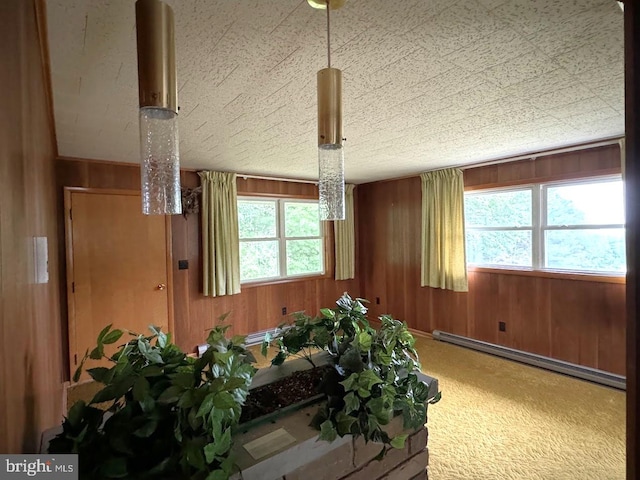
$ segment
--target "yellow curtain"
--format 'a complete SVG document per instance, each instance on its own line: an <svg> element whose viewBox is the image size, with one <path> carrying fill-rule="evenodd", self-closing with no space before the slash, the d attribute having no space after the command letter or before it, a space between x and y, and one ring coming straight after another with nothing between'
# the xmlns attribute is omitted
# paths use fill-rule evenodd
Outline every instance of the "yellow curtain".
<svg viewBox="0 0 640 480"><path fill-rule="evenodd" d="M203 171L198 173L201 179L202 187L202 237L203 259L203 295L208 296L222 296L240 293L239 233L238 227L236 173Z"/></svg>
<svg viewBox="0 0 640 480"><path fill-rule="evenodd" d="M355 276L355 232L354 209L354 203L353 192L356 185L348 184L345 187L345 220L334 221L335 253L335 279L340 280L353 279Z"/></svg>
<svg viewBox="0 0 640 480"><path fill-rule="evenodd" d="M466 266L464 216L464 188L462 171L458 169L445 169L421 174L422 186L422 255L421 286L426 286L457 291L467 291L468 287Z"/></svg>

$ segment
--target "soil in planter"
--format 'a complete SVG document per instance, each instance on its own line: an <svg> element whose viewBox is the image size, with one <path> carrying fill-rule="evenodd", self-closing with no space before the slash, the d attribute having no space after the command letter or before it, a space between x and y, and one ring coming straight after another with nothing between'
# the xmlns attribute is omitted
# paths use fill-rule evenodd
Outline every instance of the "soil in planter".
<svg viewBox="0 0 640 480"><path fill-rule="evenodd" d="M321 393L319 388L325 375L332 367L324 366L308 370L298 371L280 380L251 390L242 409L240 424L261 417L312 397Z"/></svg>

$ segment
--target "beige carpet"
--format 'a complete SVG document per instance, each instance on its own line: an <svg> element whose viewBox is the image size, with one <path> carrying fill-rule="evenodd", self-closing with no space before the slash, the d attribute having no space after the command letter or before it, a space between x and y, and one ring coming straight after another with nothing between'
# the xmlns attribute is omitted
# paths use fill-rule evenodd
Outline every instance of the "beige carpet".
<svg viewBox="0 0 640 480"><path fill-rule="evenodd" d="M438 403L429 407L428 419L430 459L429 476L431 480L545 479L552 480L571 479L590 480L625 479L625 393L620 391L444 343L421 337L417 343L424 371L439 379L443 399Z"/></svg>

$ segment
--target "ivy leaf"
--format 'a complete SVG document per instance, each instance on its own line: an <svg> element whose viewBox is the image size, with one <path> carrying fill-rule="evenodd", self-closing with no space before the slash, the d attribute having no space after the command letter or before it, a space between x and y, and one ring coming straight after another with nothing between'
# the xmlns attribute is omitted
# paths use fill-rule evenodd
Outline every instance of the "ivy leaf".
<svg viewBox="0 0 640 480"><path fill-rule="evenodd" d="M370 391L374 385L379 384L383 382L373 370L366 370L360 374L359 379L358 377L359 386L366 389L366 390Z"/></svg>
<svg viewBox="0 0 640 480"><path fill-rule="evenodd" d="M152 377L159 376L163 374L163 368L157 365L148 365L141 370L141 374L146 377Z"/></svg>
<svg viewBox="0 0 640 480"><path fill-rule="evenodd" d="M377 419L375 415L369 414L367 417L368 437L370 438L373 432L379 429L381 427L380 426Z"/></svg>
<svg viewBox="0 0 640 480"><path fill-rule="evenodd" d="M331 420L326 420L321 424L320 429L320 433L318 439L323 440L330 442L334 441L337 437L337 432Z"/></svg>
<svg viewBox="0 0 640 480"><path fill-rule="evenodd" d="M236 377L230 377L225 383L223 387L223 390L229 391L238 388L242 387L246 385L246 382L244 378Z"/></svg>
<svg viewBox="0 0 640 480"><path fill-rule="evenodd" d="M358 342L361 348L361 350L367 351L371 349L372 343L372 336L368 333L365 331L358 333Z"/></svg>
<svg viewBox="0 0 640 480"><path fill-rule="evenodd" d="M282 351L281 351L277 353L277 355L272 359L271 364L274 366L278 366L283 364L286 359L287 355Z"/></svg>
<svg viewBox="0 0 640 480"><path fill-rule="evenodd" d="M213 401L213 405L217 408L222 409L228 409L236 407L236 402L232 395L228 392L223 391L215 394Z"/></svg>
<svg viewBox="0 0 640 480"><path fill-rule="evenodd" d="M350 392L344 397L345 407L345 413L348 414L354 411L359 410L360 406L360 399L356 396L354 392Z"/></svg>
<svg viewBox="0 0 640 480"><path fill-rule="evenodd" d="M397 449L403 449L405 445L406 440L409 436L406 434L400 434L396 436L390 442L391 446Z"/></svg>
<svg viewBox="0 0 640 480"><path fill-rule="evenodd" d="M267 355L271 340L271 333L267 332L265 335L261 345L261 353L263 357L266 357Z"/></svg>
<svg viewBox="0 0 640 480"><path fill-rule="evenodd" d="M213 406L214 398L216 394L214 393L210 393L205 397L197 411L196 418L201 417L207 414L212 410Z"/></svg>
<svg viewBox="0 0 640 480"><path fill-rule="evenodd" d="M102 340L103 345L104 344L112 344L116 342L122 337L123 333L123 331L117 329L110 332L107 335L106 334Z"/></svg>
<svg viewBox="0 0 640 480"><path fill-rule="evenodd" d="M367 407L370 412L376 417L377 422L385 426L390 420L393 412L391 408L388 408L383 397L379 397L371 399L367 403Z"/></svg>
<svg viewBox="0 0 640 480"><path fill-rule="evenodd" d="M434 404L440 401L442 397L442 392L439 391L430 401L429 399L429 404Z"/></svg>
<svg viewBox="0 0 640 480"><path fill-rule="evenodd" d="M327 346L331 338L328 330L322 326L313 329L314 334L313 341L318 347L323 348Z"/></svg>
<svg viewBox="0 0 640 480"><path fill-rule="evenodd" d="M176 385L181 387L184 389L189 389L195 386L195 379L193 373L190 371L186 372L180 372L171 376L172 385Z"/></svg>
<svg viewBox="0 0 640 480"><path fill-rule="evenodd" d="M104 353L104 348L102 344L99 344L98 346L93 349L89 355L89 358L96 360L100 360L103 357Z"/></svg>
<svg viewBox="0 0 640 480"><path fill-rule="evenodd" d="M97 338L97 343L100 344L104 343L104 341L103 340L111 328L113 324L109 324L101 330Z"/></svg>
<svg viewBox="0 0 640 480"><path fill-rule="evenodd" d="M357 373L362 372L364 368L364 364L362 360L360 352L355 348L351 347L341 357L339 361L339 365L344 369L348 371Z"/></svg>
<svg viewBox="0 0 640 480"><path fill-rule="evenodd" d="M338 411L336 415L335 420L337 424L337 431L340 436L343 436L351 433L351 427L357 420L356 418L346 414L342 411Z"/></svg>
<svg viewBox="0 0 640 480"><path fill-rule="evenodd" d="M220 438L215 441L208 444L204 447L204 452L206 461L209 465L213 462L216 456L223 456L231 447L231 430L229 427Z"/></svg>
<svg viewBox="0 0 640 480"><path fill-rule="evenodd" d="M186 446L186 451L185 453L188 464L194 467L198 470L206 470L205 461L202 449L193 441Z"/></svg>
<svg viewBox="0 0 640 480"><path fill-rule="evenodd" d="M195 406L194 391L192 390L186 390L182 395L179 400L177 404L178 408L186 409Z"/></svg>
<svg viewBox="0 0 640 480"><path fill-rule="evenodd" d="M87 372L92 378L94 380L101 383L106 383L105 380L106 375L109 373L110 369L105 367L95 367L97 368L92 368L87 370Z"/></svg>
<svg viewBox="0 0 640 480"><path fill-rule="evenodd" d="M157 401L158 403L165 404L174 403L178 401L183 391L181 387L173 385L165 390L158 398Z"/></svg>
<svg viewBox="0 0 640 480"><path fill-rule="evenodd" d="M334 319L335 317L335 313L332 309L326 308L322 308L321 307L320 312L325 318Z"/></svg>
<svg viewBox="0 0 640 480"><path fill-rule="evenodd" d="M356 382L358 382L359 378L359 374L357 373L352 373L347 379L339 383L344 386L346 392L348 392L356 389Z"/></svg>

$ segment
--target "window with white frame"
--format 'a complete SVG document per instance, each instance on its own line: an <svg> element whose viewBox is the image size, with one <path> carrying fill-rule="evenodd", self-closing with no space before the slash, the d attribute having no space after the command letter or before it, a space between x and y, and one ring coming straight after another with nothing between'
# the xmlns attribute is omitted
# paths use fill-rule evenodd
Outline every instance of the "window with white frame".
<svg viewBox="0 0 640 480"><path fill-rule="evenodd" d="M528 268L542 270L623 274L626 270L623 185L621 177L602 177L594 179L535 184L510 188L467 192L465 196L465 216L467 259L468 265L507 268Z"/></svg>
<svg viewBox="0 0 640 480"><path fill-rule="evenodd" d="M258 198L254 197L238 197L238 212L240 247L240 272L241 282L247 282L287 278L324 273L324 251L322 226L319 220L318 202L310 200Z"/></svg>

